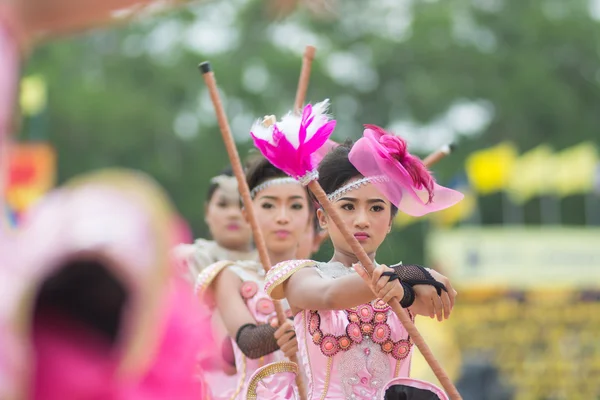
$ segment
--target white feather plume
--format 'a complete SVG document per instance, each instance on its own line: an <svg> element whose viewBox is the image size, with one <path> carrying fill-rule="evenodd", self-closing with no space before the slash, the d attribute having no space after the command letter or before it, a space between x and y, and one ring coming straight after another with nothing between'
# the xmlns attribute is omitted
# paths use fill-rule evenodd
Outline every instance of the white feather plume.
<svg viewBox="0 0 600 400"><path fill-rule="evenodd" d="M299 133L303 116L290 111L278 122L269 126L265 126L265 120L257 120L253 125L251 131L258 138L265 140L274 145L273 134L275 125L285 136L290 143L297 149L299 145ZM328 98L323 101L315 104L312 109L313 122L308 126L306 139L307 141L314 136L318 129L329 121L330 117L327 113L330 103Z"/></svg>

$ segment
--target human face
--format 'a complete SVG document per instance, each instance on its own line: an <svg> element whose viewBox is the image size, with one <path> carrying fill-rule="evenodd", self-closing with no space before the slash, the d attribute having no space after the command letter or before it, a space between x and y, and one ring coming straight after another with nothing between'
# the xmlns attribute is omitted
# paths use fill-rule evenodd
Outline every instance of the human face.
<svg viewBox="0 0 600 400"><path fill-rule="evenodd" d="M333 205L338 211L339 215L350 231L359 242L367 254L373 256L391 229L391 204L374 185L368 184L347 192L343 197L335 201ZM327 229L336 252L354 259L353 252L350 246L343 237L341 232L328 215L321 208L317 213L321 227Z"/></svg>
<svg viewBox="0 0 600 400"><path fill-rule="evenodd" d="M306 192L299 184L291 183L290 184L274 185L260 191L253 201L255 212L269 252L273 255L287 254L291 253L291 258L294 258L297 247L307 229L309 217L308 201Z"/></svg>
<svg viewBox="0 0 600 400"><path fill-rule="evenodd" d="M205 220L209 228L212 237L219 245L229 250L242 251L246 251L250 250L251 244L251 230L249 225L243 217L240 204L239 195L230 193L220 188L217 188L206 208Z"/></svg>

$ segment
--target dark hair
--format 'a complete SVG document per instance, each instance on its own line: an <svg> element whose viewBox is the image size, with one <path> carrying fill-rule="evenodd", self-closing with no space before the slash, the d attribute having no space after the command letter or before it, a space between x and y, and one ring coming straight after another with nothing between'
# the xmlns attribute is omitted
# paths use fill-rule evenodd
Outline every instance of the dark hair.
<svg viewBox="0 0 600 400"><path fill-rule="evenodd" d="M320 163L318 168L319 176L318 182L328 196L343 186L352 179L358 177L363 177L360 173L349 160L349 154L354 142L348 139L343 143L336 147L327 154ZM391 204L391 216L393 217L397 214L398 209L395 205Z"/></svg>
<svg viewBox="0 0 600 400"><path fill-rule="evenodd" d="M246 174L246 179L250 192L252 190L264 182L271 179L285 177L289 176L286 173L272 165L267 159L261 156L253 158L251 162L249 162Z"/></svg>
<svg viewBox="0 0 600 400"><path fill-rule="evenodd" d="M271 179L285 177L289 177L286 173L274 166L264 157L260 156L253 159L251 163L249 163L246 175L246 179L250 192L252 190L264 182ZM313 218L316 218L316 209L311 197L307 192L307 196L309 211L313 214ZM316 233L319 228L318 220L314 219L315 225L314 227Z"/></svg>
<svg viewBox="0 0 600 400"><path fill-rule="evenodd" d="M212 199L213 196L215 192L219 187L219 184L215 182L211 182L208 188L207 194L206 197L206 203L209 203ZM218 176L223 175L231 177L233 176L233 172L231 167L229 166L225 168L216 176Z"/></svg>

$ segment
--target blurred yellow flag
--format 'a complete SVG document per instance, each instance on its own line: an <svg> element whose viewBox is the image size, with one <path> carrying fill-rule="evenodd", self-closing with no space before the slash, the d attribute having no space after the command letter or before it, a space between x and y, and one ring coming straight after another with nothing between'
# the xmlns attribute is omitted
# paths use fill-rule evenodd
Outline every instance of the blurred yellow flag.
<svg viewBox="0 0 600 400"><path fill-rule="evenodd" d="M566 196L574 194L587 193L593 190L597 165L599 160L597 148L592 142L586 142L564 150L557 155L557 165L554 180L554 188L557 194L561 196Z"/></svg>
<svg viewBox="0 0 600 400"><path fill-rule="evenodd" d="M454 380L460 375L461 363L461 352L458 344L457 335L457 327L453 325L452 319L445 321L441 323L434 319L421 317L416 319L416 324L419 330L427 340L428 345L437 358L444 367L450 379ZM441 386L431 368L415 345L411 361L410 374L411 378L427 381Z"/></svg>
<svg viewBox="0 0 600 400"><path fill-rule="evenodd" d="M21 81L20 104L23 114L30 116L40 113L46 106L47 94L46 83L43 77L39 75L33 75L23 78Z"/></svg>
<svg viewBox="0 0 600 400"><path fill-rule="evenodd" d="M418 221L420 219L416 217L415 217L405 214L400 211L399 211L394 219L394 226L400 228L408 226Z"/></svg>
<svg viewBox="0 0 600 400"><path fill-rule="evenodd" d="M547 145L543 144L522 155L515 163L513 172L507 186L507 191L512 200L518 203L523 203L533 197L543 194L547 194L553 192L553 182L556 169L556 158L551 148Z"/></svg>
<svg viewBox="0 0 600 400"><path fill-rule="evenodd" d="M491 148L478 151L470 155L466 161L466 170L470 183L476 191L482 194L490 194L504 189L512 173L514 161L517 156L517 152L513 144L505 142Z"/></svg>
<svg viewBox="0 0 600 400"><path fill-rule="evenodd" d="M464 194L463 200L448 208L431 214L431 218L436 225L441 226L452 226L470 217L477 207L477 197L469 188L457 189Z"/></svg>

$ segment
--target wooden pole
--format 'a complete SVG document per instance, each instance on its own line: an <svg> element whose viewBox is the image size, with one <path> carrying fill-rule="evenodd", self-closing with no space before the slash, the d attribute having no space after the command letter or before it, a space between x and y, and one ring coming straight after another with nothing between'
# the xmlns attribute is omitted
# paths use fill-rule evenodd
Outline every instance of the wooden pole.
<svg viewBox="0 0 600 400"><path fill-rule="evenodd" d="M313 60L316 52L316 48L312 46L306 46L303 58L302 66L299 80L297 90L296 96L294 104L294 109L296 113L301 113L302 109L305 99L310 77L312 65Z"/></svg>
<svg viewBox="0 0 600 400"><path fill-rule="evenodd" d="M272 265L267 251L266 244L258 223L242 164L231 131L219 94L215 77L209 62L202 62L199 67L209 91L225 146L229 157L234 174L236 178L245 209L247 213L252 230L254 239L263 268L267 273ZM275 308L279 324L283 324L286 320L284 311L279 301L274 301ZM300 373L296 377L299 393L302 399L306 399L306 392ZM294 356L289 360L299 365L297 358L298 357Z"/></svg>
<svg viewBox="0 0 600 400"><path fill-rule="evenodd" d="M423 162L424 162L425 166L429 167L437 163L438 162L442 159L449 155L455 150L455 146L452 144L445 146L426 157Z"/></svg>

